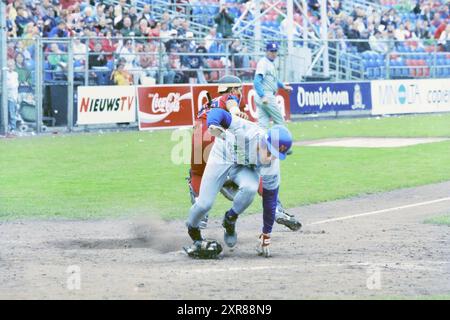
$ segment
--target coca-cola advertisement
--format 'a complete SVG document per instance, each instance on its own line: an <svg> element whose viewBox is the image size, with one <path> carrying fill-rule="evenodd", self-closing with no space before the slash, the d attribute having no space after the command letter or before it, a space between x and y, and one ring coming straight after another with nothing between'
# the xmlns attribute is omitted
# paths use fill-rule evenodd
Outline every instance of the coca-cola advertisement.
<svg viewBox="0 0 450 320"><path fill-rule="evenodd" d="M203 105L208 102L207 93L209 93L211 98L212 99L213 99L219 96L218 90L218 86L214 84L210 84L212 85L193 85L192 88L193 103L194 113L195 117L198 113L198 112Z"/></svg>
<svg viewBox="0 0 450 320"><path fill-rule="evenodd" d="M193 126L193 118L192 93L190 85L181 86L165 86L137 87L139 118L139 126L140 130L146 130L171 127L180 127Z"/></svg>
<svg viewBox="0 0 450 320"><path fill-rule="evenodd" d="M257 121L257 108L254 99L256 92L253 87L253 84L244 84L242 91L243 96L242 99L245 104L245 110L249 117L249 121ZM290 120L290 104L289 95L286 91L282 90L278 90L276 97L277 106L280 110L285 120Z"/></svg>
<svg viewBox="0 0 450 320"><path fill-rule="evenodd" d="M254 101L254 97L256 93L253 88L253 84L247 83L243 85L242 94L240 98L240 108L248 114L250 121L257 122L257 110L256 105ZM217 91L218 87L219 86L211 84L212 85L192 85L192 93L194 108L194 114L197 115L198 111L203 104L207 102L207 93L208 91L212 99L220 95ZM285 119L286 120L290 120L290 113L289 94L283 90L279 90L276 96L277 106L281 111Z"/></svg>

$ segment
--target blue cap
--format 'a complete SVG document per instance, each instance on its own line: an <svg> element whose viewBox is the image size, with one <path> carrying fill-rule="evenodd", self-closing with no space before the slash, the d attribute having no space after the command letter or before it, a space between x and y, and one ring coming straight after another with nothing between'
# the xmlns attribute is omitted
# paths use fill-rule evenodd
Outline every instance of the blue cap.
<svg viewBox="0 0 450 320"><path fill-rule="evenodd" d="M284 160L288 151L289 151L292 145L293 140L291 134L287 128L281 125L276 125L270 128L265 136L265 140L267 144L268 149L270 153L281 160Z"/></svg>
<svg viewBox="0 0 450 320"><path fill-rule="evenodd" d="M274 42L270 42L268 43L267 43L266 47L266 51L270 51L274 52L278 51L278 44Z"/></svg>

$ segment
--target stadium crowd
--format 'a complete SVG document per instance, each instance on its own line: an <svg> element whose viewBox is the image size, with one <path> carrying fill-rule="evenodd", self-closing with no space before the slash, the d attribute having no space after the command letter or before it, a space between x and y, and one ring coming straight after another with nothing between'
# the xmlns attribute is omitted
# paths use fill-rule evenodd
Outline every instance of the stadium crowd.
<svg viewBox="0 0 450 320"><path fill-rule="evenodd" d="M182 83L192 81L204 82L218 79L220 70L227 66L242 70L241 75L246 75L245 71L256 66L250 55L235 55L246 51L245 46L238 40L223 43L222 38L233 38L232 26L238 17L253 5L253 1L226 0L224 5L219 5L219 0L186 1L192 8L205 7L215 7L209 13L207 23L211 25L208 35L199 41L190 24L196 19L194 9L189 16L178 15L172 16L166 12L155 15L155 7L150 0L140 10L128 0L121 0L116 4L111 1L89 0L7 0L7 18L8 36L15 39L8 42L8 59L14 60L21 87L33 84L36 47L35 37L45 38L49 42L44 42L46 80L64 79L67 72L68 48L60 39L73 38L73 53L75 77L80 80L85 79L86 63L89 70L89 79L98 84L118 84L122 85L144 83ZM343 10L341 1L328 1L329 39L335 39L334 46L346 51L350 49L359 53L370 52L384 54L394 47L394 41L411 40L410 45L432 51L431 38L438 41L440 51L450 51L450 2L443 0L421 0L408 7L400 0L380 0L387 10L379 12L373 7L356 7L353 12L347 13ZM286 19L272 10L263 21L268 27L285 35ZM309 13L313 28L320 28L320 0L308 0ZM296 35L302 37L302 15L295 11ZM285 10L285 2L276 6L281 10ZM363 39L351 45L347 40ZM225 58L225 52L230 52L232 59ZM262 10L266 10L267 4L263 3ZM379 38L391 42L379 42ZM244 21L252 19L250 14ZM206 67L209 71L203 72Z"/></svg>

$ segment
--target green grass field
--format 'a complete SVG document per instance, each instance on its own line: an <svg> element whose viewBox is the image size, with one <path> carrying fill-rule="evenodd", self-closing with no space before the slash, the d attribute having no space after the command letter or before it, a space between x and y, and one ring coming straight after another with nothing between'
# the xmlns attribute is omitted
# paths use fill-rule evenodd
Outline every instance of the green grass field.
<svg viewBox="0 0 450 320"><path fill-rule="evenodd" d="M445 215L431 218L424 221L425 223L432 224L440 225L445 226L450 226L450 214Z"/></svg>
<svg viewBox="0 0 450 320"><path fill-rule="evenodd" d="M139 214L157 214L165 218L185 218L190 205L186 181L188 164L175 165L171 160L171 151L178 141L171 141L172 131L156 131L152 132L132 132L59 135L0 140L0 219L33 218L95 218ZM286 207L290 207L359 195L450 180L450 141L402 148L383 148L377 149L361 148L295 147L294 154L282 163L282 180L281 197ZM450 137L450 114L436 115L296 122L288 125L296 140L358 136L375 137ZM212 215L221 215L229 206L229 202L219 195ZM261 207L260 201L255 201L248 212L259 212Z"/></svg>

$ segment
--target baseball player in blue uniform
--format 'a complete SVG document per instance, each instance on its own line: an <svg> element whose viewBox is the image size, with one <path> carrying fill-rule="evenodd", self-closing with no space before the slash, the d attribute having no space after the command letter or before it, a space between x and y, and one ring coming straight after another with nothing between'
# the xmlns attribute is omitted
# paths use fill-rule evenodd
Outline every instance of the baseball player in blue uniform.
<svg viewBox="0 0 450 320"><path fill-rule="evenodd" d="M240 214L245 211L252 202L258 190L260 176L263 182L263 226L257 251L262 255L269 256L270 236L275 218L278 196L280 170L279 165L279 160L284 160L292 144L292 136L285 126L275 126L267 131L250 122L219 108L214 108L207 113L207 123L208 129L216 138L204 172L198 198L191 208L187 222L188 234L194 242L192 246L184 248L188 255L195 258L216 258L223 249L216 240L205 240L202 236L199 226L202 219L211 208L224 183L229 179L238 185L239 189L235 195L231 209L226 212L223 219L224 235L224 241L227 246L232 247L237 243L236 222Z"/></svg>

